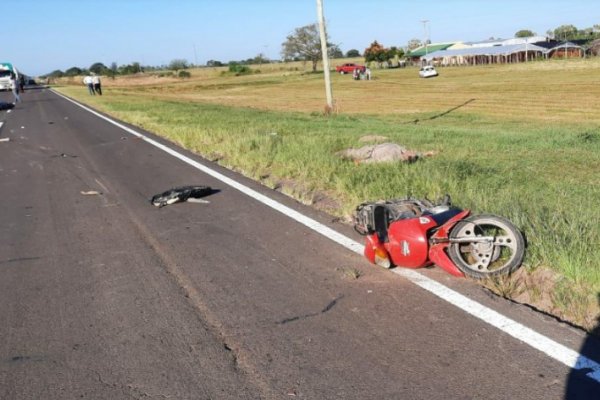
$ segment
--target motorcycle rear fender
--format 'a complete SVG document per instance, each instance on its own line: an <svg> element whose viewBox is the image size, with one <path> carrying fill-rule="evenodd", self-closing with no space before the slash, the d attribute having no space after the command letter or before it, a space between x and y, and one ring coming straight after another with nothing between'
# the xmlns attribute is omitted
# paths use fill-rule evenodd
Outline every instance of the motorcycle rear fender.
<svg viewBox="0 0 600 400"><path fill-rule="evenodd" d="M436 265L443 269L450 274L459 277L465 277L464 273L458 269L454 263L449 257L447 253L447 248L450 243L439 243L431 246L429 252L429 259Z"/></svg>
<svg viewBox="0 0 600 400"><path fill-rule="evenodd" d="M377 233L366 236L366 241L364 251L364 255L371 263L379 265L385 268L391 268L391 263L389 255L383 244L379 240Z"/></svg>

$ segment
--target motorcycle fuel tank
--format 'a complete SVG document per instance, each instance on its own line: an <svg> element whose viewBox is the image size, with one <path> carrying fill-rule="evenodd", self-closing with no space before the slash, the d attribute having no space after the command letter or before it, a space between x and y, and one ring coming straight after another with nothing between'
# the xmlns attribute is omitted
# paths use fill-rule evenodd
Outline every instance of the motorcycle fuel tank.
<svg viewBox="0 0 600 400"><path fill-rule="evenodd" d="M412 268L419 268L429 264L428 253L429 245L427 235L427 231L437 225L435 221L429 216L422 216L420 217L405 219L393 222L388 229L388 241L385 245L394 265Z"/></svg>

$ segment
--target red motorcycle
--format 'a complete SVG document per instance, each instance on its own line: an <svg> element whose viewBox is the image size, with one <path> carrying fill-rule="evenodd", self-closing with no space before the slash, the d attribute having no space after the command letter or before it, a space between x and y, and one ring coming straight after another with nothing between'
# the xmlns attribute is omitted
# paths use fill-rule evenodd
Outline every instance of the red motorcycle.
<svg viewBox="0 0 600 400"><path fill-rule="evenodd" d="M453 207L447 195L442 202L435 204L427 200L419 200L411 198L361 204L356 208L354 229L366 238L364 254L371 262L386 268L397 266L409 268L420 268L435 264L455 276L467 276L479 279L487 277L510 274L521 265L525 252L525 241L523 235L510 221L496 215L484 215L470 216L470 210Z"/></svg>

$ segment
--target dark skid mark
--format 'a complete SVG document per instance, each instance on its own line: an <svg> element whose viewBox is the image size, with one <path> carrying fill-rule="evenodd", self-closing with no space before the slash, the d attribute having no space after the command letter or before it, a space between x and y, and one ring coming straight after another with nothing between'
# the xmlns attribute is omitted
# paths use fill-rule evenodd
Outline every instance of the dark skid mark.
<svg viewBox="0 0 600 400"><path fill-rule="evenodd" d="M316 315L318 314L308 314L308 315L289 318L283 320L278 322L278 324L282 324L281 325L298 320L302 318L305 318Z"/></svg>
<svg viewBox="0 0 600 400"><path fill-rule="evenodd" d="M9 359L8 361L12 363L25 362L40 362L44 360L43 357L39 356L24 356L18 355L20 356L15 356Z"/></svg>
<svg viewBox="0 0 600 400"><path fill-rule="evenodd" d="M42 258L43 257L24 257L20 258L17 258L0 261L0 264L4 264L22 261L27 261L38 260Z"/></svg>
<svg viewBox="0 0 600 400"><path fill-rule="evenodd" d="M291 322L303 319L314 317L320 315L318 314L323 314L331 310L337 303L340 300L345 296L341 295L340 295L329 303L319 312L312 313L303 315L302 316L298 316L287 318L281 321L277 322L277 324L282 325Z"/></svg>
<svg viewBox="0 0 600 400"><path fill-rule="evenodd" d="M337 301L343 297L344 296L341 296L331 301L321 312L321 313L325 313L330 310L336 305Z"/></svg>

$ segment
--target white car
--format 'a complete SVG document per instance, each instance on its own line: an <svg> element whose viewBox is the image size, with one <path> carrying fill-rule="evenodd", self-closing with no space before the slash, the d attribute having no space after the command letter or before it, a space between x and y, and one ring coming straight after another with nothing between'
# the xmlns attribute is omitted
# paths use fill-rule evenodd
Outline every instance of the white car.
<svg viewBox="0 0 600 400"><path fill-rule="evenodd" d="M436 70L433 66L425 66L420 69L419 74L420 77L425 78L438 76L438 72Z"/></svg>

